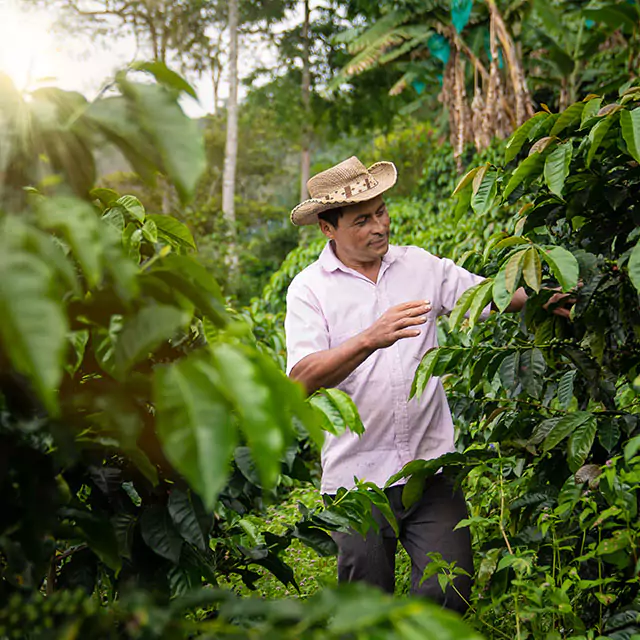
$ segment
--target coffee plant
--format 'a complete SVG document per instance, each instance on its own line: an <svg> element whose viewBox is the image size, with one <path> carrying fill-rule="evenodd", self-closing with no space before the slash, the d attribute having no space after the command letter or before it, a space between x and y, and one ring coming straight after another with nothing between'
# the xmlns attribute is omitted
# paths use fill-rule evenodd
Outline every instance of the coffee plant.
<svg viewBox="0 0 640 640"><path fill-rule="evenodd" d="M389 482L408 477L403 497L408 505L420 495L423 480L443 466L465 478L471 517L458 525L471 527L478 561L472 613L491 637L579 638L628 638L639 632L640 596L638 589L638 513L640 421L639 377L640 353L640 251L638 227L640 216L640 87L630 86L612 103L594 94L558 113L542 111L520 127L507 142L503 166L488 162L470 170L456 187L457 207L481 219L519 209L511 221L512 234L501 230L491 235L484 247L466 256L487 279L462 297L448 320L440 347L426 353L414 380L413 393L420 394L431 375L442 376L459 429L458 451L435 461L414 461ZM520 285L530 297L518 318L498 314L478 325L479 312L490 302L503 311ZM572 308L569 320L551 313L560 292L567 293Z"/></svg>

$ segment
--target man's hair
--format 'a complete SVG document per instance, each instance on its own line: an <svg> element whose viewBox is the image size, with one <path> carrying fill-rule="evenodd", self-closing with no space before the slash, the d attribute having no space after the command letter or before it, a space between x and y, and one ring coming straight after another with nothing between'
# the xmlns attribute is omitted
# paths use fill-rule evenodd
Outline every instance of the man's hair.
<svg viewBox="0 0 640 640"><path fill-rule="evenodd" d="M325 221L332 225L335 229L338 225L338 221L344 214L343 207L338 207L336 208L330 209L322 212L318 214L318 219Z"/></svg>

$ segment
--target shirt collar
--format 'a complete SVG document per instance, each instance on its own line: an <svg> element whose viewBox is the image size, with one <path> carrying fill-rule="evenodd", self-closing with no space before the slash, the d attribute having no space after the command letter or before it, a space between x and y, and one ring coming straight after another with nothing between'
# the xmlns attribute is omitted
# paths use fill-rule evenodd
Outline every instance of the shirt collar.
<svg viewBox="0 0 640 640"><path fill-rule="evenodd" d="M319 257L320 264L325 271L330 272L338 270L347 270L348 268L336 256L330 241L328 241ZM386 254L382 258L383 265L389 266L398 258L403 255L406 249L403 247L393 245L389 245L389 248Z"/></svg>

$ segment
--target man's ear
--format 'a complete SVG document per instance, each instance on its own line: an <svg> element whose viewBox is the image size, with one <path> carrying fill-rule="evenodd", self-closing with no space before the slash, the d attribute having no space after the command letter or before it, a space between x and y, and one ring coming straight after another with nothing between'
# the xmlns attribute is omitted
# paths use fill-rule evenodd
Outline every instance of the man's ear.
<svg viewBox="0 0 640 640"><path fill-rule="evenodd" d="M334 227L328 222L324 220L319 220L319 227L323 234L330 240L334 240Z"/></svg>

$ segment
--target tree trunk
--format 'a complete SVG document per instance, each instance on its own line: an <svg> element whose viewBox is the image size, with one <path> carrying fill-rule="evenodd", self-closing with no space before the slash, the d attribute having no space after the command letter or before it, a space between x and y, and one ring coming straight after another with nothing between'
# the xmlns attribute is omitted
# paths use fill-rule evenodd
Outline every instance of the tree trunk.
<svg viewBox="0 0 640 640"><path fill-rule="evenodd" d="M229 55L229 95L227 105L227 129L223 175L222 210L227 229L227 262L229 269L229 285L233 292L237 281L238 267L238 259L236 243L236 228L235 205L234 201L238 139L238 105L237 100L238 68L238 0L228 0L229 20L228 24L230 40Z"/></svg>
<svg viewBox="0 0 640 640"><path fill-rule="evenodd" d="M310 38L309 33L310 11L309 0L304 0L304 20L302 33L303 47L302 66L302 93L303 121L301 141L301 168L300 201L302 202L308 198L307 184L310 176L310 149L311 127L310 90Z"/></svg>

